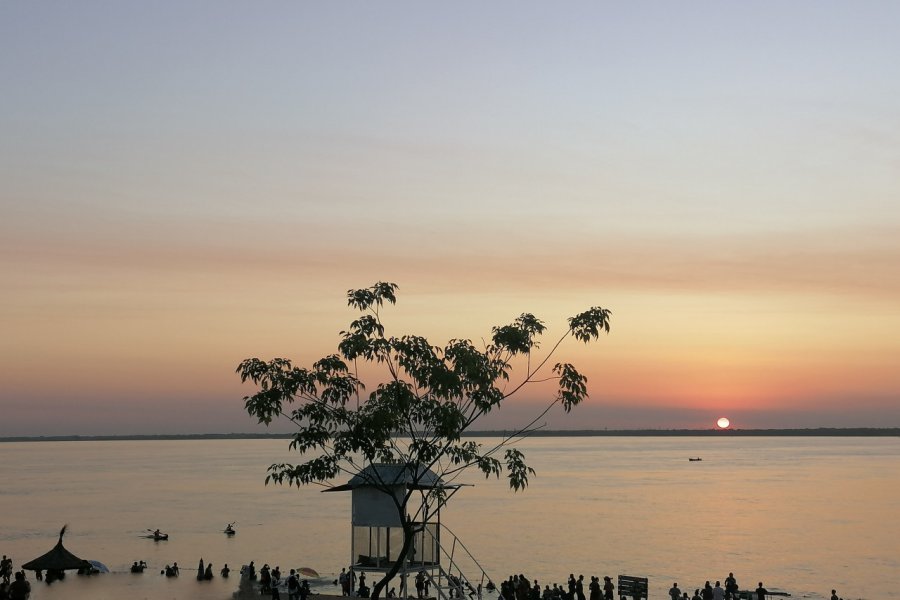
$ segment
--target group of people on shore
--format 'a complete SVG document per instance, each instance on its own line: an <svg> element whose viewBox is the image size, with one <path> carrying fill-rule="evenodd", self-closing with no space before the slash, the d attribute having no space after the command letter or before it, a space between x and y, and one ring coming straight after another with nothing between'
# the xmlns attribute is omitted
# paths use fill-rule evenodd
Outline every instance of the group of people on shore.
<svg viewBox="0 0 900 600"><path fill-rule="evenodd" d="M278 565L271 569L268 564L264 564L257 573L254 561L249 564L241 569L242 581L244 577L251 582L258 581L260 594L269 595L274 600L281 600L281 592L286 591L288 600L306 600L311 594L309 583L307 579L301 579L300 575L296 569L290 569L288 574L285 578Z"/></svg>
<svg viewBox="0 0 900 600"><path fill-rule="evenodd" d="M692 597L680 589L677 582L673 584L669 591L670 600L738 600L741 595L739 586L733 573L731 571L726 578L724 587L722 587L721 581L717 580L714 587L708 579L704 584L702 588L696 588ZM754 592L757 600L766 600L768 592L760 581Z"/></svg>
<svg viewBox="0 0 900 600"><path fill-rule="evenodd" d="M592 576L586 585L584 575L575 576L572 572L568 578L565 586L557 583L547 584L542 588L538 580L531 580L523 574L511 575L499 585L499 596L504 600L589 600L613 600L615 586L609 576L600 577ZM487 591L492 591L496 588L493 582L488 582L486 587ZM483 595L480 583L475 592L479 598Z"/></svg>
<svg viewBox="0 0 900 600"><path fill-rule="evenodd" d="M27 600L30 594L31 588L30 582L26 578L24 570L17 571L13 574L13 563L12 558L3 555L0 561L0 600Z"/></svg>
<svg viewBox="0 0 900 600"><path fill-rule="evenodd" d="M565 586L555 583L546 585L542 588L537 580L530 580L522 574L511 576L500 584L499 597L504 600L614 600L616 587L610 576L605 576L601 579L597 576L591 576L586 591L584 575L569 574ZM721 581L716 581L714 586L707 580L702 588L696 588L692 597L686 592L682 592L677 582L673 584L669 591L670 600L740 600L740 589L733 573L729 573L725 580L725 587L721 586ZM767 600L768 591L760 581L755 591L755 600ZM621 595L621 600L637 600L646 599L646 591L632 597ZM831 600L840 600L833 589ZM488 591L494 590L494 583L488 582ZM427 594L418 593L418 598L427 598ZM477 590L478 598L481 598L481 585Z"/></svg>
<svg viewBox="0 0 900 600"><path fill-rule="evenodd" d="M356 573L353 569L349 570L342 568L341 572L334 583L340 585L342 596L352 597L369 598L372 592L367 583L365 571L360 571L358 578ZM386 598L397 598L397 588L392 586L386 594ZM415 585L419 586L419 577L417 576Z"/></svg>
<svg viewBox="0 0 900 600"><path fill-rule="evenodd" d="M359 597L368 598L372 592L366 584L366 576L365 572L360 572L359 579L359 587L355 588L357 579L356 572L352 570L349 571L343 567L336 581L341 586L341 595L351 597L355 596Z"/></svg>

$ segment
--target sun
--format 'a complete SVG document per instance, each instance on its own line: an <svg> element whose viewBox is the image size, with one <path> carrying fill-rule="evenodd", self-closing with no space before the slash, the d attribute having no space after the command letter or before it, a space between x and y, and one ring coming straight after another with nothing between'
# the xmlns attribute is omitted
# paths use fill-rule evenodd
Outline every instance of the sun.
<svg viewBox="0 0 900 600"><path fill-rule="evenodd" d="M725 417L722 417L717 420L717 426L721 429L726 429L729 427L730 423L729 419Z"/></svg>

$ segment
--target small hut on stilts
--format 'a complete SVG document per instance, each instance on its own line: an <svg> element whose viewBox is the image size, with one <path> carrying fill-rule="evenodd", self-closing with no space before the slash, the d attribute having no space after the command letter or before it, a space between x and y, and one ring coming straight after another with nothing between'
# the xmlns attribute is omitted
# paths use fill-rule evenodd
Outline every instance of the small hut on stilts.
<svg viewBox="0 0 900 600"><path fill-rule="evenodd" d="M324 492L351 491L351 579L368 572L377 578L387 574L399 558L404 542L403 520L397 507L412 489L407 508L407 517L416 532L411 550L395 574L399 581L398 597L403 598L416 597L415 580L420 579L430 587L430 596L443 600L467 596L474 598L477 586L487 582L487 577L480 565L455 536L440 524L440 507L463 486L459 484L448 484L430 469L401 464L370 464L346 484L328 488ZM429 504L429 492L437 489L442 500L435 503L433 494ZM464 567L470 573L474 572L478 575L471 580L463 574ZM364 593L368 590L356 590L356 594ZM383 596L388 596L390 583ZM442 532L445 538L442 546Z"/></svg>

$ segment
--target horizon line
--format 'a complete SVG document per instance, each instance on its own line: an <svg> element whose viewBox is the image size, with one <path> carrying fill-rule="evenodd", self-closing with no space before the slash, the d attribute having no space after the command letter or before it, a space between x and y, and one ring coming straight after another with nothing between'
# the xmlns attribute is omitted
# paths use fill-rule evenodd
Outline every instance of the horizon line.
<svg viewBox="0 0 900 600"><path fill-rule="evenodd" d="M566 437L639 436L653 437L676 436L778 436L782 437L799 436L842 437L900 437L900 427L820 427L816 428L714 429L621 429L543 430L532 432L523 437ZM249 439L286 439L292 437L292 433L231 433L155 434L94 435L67 434L63 435L11 436L0 437L0 442L79 441L139 441L192 440ZM493 430L466 431L463 437L501 437L513 434L513 430Z"/></svg>

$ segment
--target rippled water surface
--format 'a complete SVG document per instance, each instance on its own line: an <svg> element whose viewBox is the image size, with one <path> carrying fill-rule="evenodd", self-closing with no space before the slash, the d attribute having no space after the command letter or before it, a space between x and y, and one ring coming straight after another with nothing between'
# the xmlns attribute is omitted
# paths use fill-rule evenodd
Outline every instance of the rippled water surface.
<svg viewBox="0 0 900 600"><path fill-rule="evenodd" d="M473 485L458 492L441 517L496 581L517 572L546 583L563 582L569 573L592 575L632 574L650 577L651 599L662 600L675 580L685 592L733 571L742 587L754 587L758 581L800 597L823 598L835 587L843 598L899 599L900 591L900 438L598 437L533 438L520 445L538 473L525 493L513 494L502 480L485 480L473 472L462 479ZM234 568L251 560L283 567L311 567L323 574L317 589L331 591L330 579L350 560L349 495L320 493L319 488L281 488L264 485L265 468L273 462L292 459L285 440L107 441L0 443L0 553L12 556L16 567L52 548L62 524L69 523L64 545L76 555L106 563L114 573L88 578L72 576L50 586L35 581L32 599L227 599L236 587L237 579L198 582L190 576L167 580L158 570L173 562L195 569L201 557L218 571L223 562ZM166 543L140 537L157 527L172 535ZM144 560L151 566L142 576L126 573L134 560ZM232 520L239 534L229 539L221 531Z"/></svg>

